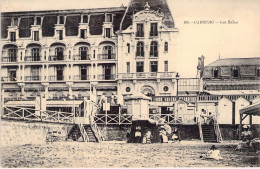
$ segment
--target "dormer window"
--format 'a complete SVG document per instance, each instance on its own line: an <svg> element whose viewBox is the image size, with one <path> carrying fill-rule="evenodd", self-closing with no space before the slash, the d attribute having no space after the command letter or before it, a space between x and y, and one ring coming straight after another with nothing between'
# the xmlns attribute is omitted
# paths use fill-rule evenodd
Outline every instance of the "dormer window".
<svg viewBox="0 0 260 169"><path fill-rule="evenodd" d="M156 23L151 23L150 34L150 36L158 36L158 24Z"/></svg>
<svg viewBox="0 0 260 169"><path fill-rule="evenodd" d="M112 14L106 14L106 17L105 22L112 22Z"/></svg>
<svg viewBox="0 0 260 169"><path fill-rule="evenodd" d="M137 24L137 28L136 37L144 37L144 25L142 24Z"/></svg>
<svg viewBox="0 0 260 169"><path fill-rule="evenodd" d="M107 38L111 38L111 28L105 28L105 37Z"/></svg>
<svg viewBox="0 0 260 169"><path fill-rule="evenodd" d="M88 23L88 15L83 15L83 23Z"/></svg>
<svg viewBox="0 0 260 169"><path fill-rule="evenodd" d="M219 70L220 72L220 68L218 67L214 69L213 72L214 78L219 78L220 74Z"/></svg>
<svg viewBox="0 0 260 169"><path fill-rule="evenodd" d="M59 16L59 24L64 24L64 16Z"/></svg>
<svg viewBox="0 0 260 169"><path fill-rule="evenodd" d="M63 30L57 30L57 35L59 40L63 40Z"/></svg>
<svg viewBox="0 0 260 169"><path fill-rule="evenodd" d="M12 18L11 25L12 26L18 26L18 18Z"/></svg>
<svg viewBox="0 0 260 169"><path fill-rule="evenodd" d="M39 31L33 31L33 40L35 41L39 41Z"/></svg>
<svg viewBox="0 0 260 169"><path fill-rule="evenodd" d="M239 78L239 71L238 67L233 67L232 69L232 73L233 77L237 78L238 76Z"/></svg>
<svg viewBox="0 0 260 169"><path fill-rule="evenodd" d="M82 39L86 39L87 37L87 29L81 29L80 32L80 38Z"/></svg>
<svg viewBox="0 0 260 169"><path fill-rule="evenodd" d="M41 17L36 17L36 25L41 25Z"/></svg>
<svg viewBox="0 0 260 169"><path fill-rule="evenodd" d="M16 32L10 32L10 40L11 42L15 42L16 40Z"/></svg>

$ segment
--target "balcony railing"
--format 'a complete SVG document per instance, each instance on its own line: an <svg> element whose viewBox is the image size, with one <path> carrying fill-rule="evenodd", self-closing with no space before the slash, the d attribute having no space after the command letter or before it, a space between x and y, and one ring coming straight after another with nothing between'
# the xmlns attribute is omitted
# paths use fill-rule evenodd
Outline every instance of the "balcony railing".
<svg viewBox="0 0 260 169"><path fill-rule="evenodd" d="M158 36L158 31L150 31L150 36L154 36L152 37Z"/></svg>
<svg viewBox="0 0 260 169"><path fill-rule="evenodd" d="M37 61L41 61L41 56L26 56L24 59L24 61L34 61L32 62Z"/></svg>
<svg viewBox="0 0 260 169"><path fill-rule="evenodd" d="M26 81L40 81L41 80L41 76L25 76L24 79Z"/></svg>
<svg viewBox="0 0 260 169"><path fill-rule="evenodd" d="M65 55L59 56L53 55L55 56L49 56L49 61L61 61L65 60Z"/></svg>
<svg viewBox="0 0 260 169"><path fill-rule="evenodd" d="M114 74L111 74L107 75L98 75L98 80L115 80L116 75Z"/></svg>
<svg viewBox="0 0 260 169"><path fill-rule="evenodd" d="M73 56L73 60L90 60L90 56L92 55L88 54L86 55L75 55Z"/></svg>
<svg viewBox="0 0 260 169"><path fill-rule="evenodd" d="M74 80L90 80L90 76L88 75L75 75L74 78Z"/></svg>
<svg viewBox="0 0 260 169"><path fill-rule="evenodd" d="M101 60L111 60L116 59L116 55L114 53L112 54L98 54L98 59Z"/></svg>
<svg viewBox="0 0 260 169"><path fill-rule="evenodd" d="M2 81L5 82L14 82L18 79L14 77L10 77L6 76L7 77L2 77Z"/></svg>
<svg viewBox="0 0 260 169"><path fill-rule="evenodd" d="M144 32L143 31L140 31L136 32L136 37L144 37Z"/></svg>
<svg viewBox="0 0 260 169"><path fill-rule="evenodd" d="M118 79L132 79L141 78L139 79L145 78L143 79L148 78L175 78L175 72L141 72L137 73L122 73L118 74Z"/></svg>
<svg viewBox="0 0 260 169"><path fill-rule="evenodd" d="M52 81L63 81L64 80L64 76L49 76L49 80Z"/></svg>
<svg viewBox="0 0 260 169"><path fill-rule="evenodd" d="M17 57L2 57L2 62L17 62Z"/></svg>

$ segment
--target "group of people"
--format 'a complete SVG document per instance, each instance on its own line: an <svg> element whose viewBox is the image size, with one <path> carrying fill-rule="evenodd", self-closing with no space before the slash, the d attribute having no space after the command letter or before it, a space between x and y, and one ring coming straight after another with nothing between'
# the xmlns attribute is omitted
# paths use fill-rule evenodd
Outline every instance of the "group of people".
<svg viewBox="0 0 260 169"><path fill-rule="evenodd" d="M201 120L201 122L202 124L213 125L215 120L214 114L211 112L210 111L207 115L206 110L202 109L202 112L200 116Z"/></svg>

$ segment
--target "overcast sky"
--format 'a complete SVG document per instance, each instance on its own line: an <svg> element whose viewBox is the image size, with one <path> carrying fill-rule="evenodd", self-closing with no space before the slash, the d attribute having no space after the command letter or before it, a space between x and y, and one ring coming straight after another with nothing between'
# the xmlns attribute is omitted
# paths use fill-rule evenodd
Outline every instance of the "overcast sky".
<svg viewBox="0 0 260 169"><path fill-rule="evenodd" d="M175 62L174 69L180 73L181 77L196 77L196 72L197 58L202 55L206 56L205 64L207 65L220 57L223 58L260 57L260 0L177 0L168 0L168 3L173 15L177 28L180 30L177 39L176 38L177 43L173 58ZM66 9L78 9L104 7L116 7L122 4L127 6L130 0L72 0L1 0L1 12L14 11ZM221 24L217 23L213 24L184 24L184 21L200 21L202 20L212 20L216 22L234 20L238 22L238 24Z"/></svg>

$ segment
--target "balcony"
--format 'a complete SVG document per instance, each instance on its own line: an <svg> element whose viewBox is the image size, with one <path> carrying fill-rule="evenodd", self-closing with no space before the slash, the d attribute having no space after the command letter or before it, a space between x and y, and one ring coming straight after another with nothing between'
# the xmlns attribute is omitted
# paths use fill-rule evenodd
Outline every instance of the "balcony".
<svg viewBox="0 0 260 169"><path fill-rule="evenodd" d="M17 78L13 77L11 77L5 76L7 77L2 77L1 81L2 80L4 82L16 82Z"/></svg>
<svg viewBox="0 0 260 169"><path fill-rule="evenodd" d="M105 75L101 74L103 75L98 75L98 80L115 80L116 75L115 74L111 74Z"/></svg>
<svg viewBox="0 0 260 169"><path fill-rule="evenodd" d="M24 81L41 81L41 76L25 76L24 79Z"/></svg>
<svg viewBox="0 0 260 169"><path fill-rule="evenodd" d="M75 75L74 78L74 80L90 80L90 76L88 75Z"/></svg>
<svg viewBox="0 0 260 169"><path fill-rule="evenodd" d="M142 31L138 31L140 32L136 32L136 37L144 37L144 32Z"/></svg>
<svg viewBox="0 0 260 169"><path fill-rule="evenodd" d="M17 57L2 57L2 62L17 62Z"/></svg>
<svg viewBox="0 0 260 169"><path fill-rule="evenodd" d="M63 81L64 80L64 76L49 76L49 80L52 81Z"/></svg>
<svg viewBox="0 0 260 169"><path fill-rule="evenodd" d="M150 37L157 37L158 35L158 31L151 31L150 33Z"/></svg>
<svg viewBox="0 0 260 169"><path fill-rule="evenodd" d="M114 53L112 54L98 54L98 60L112 60L116 59L116 55Z"/></svg>
<svg viewBox="0 0 260 169"><path fill-rule="evenodd" d="M58 56L54 55L53 56L49 56L49 61L64 61L65 59L65 55Z"/></svg>
<svg viewBox="0 0 260 169"><path fill-rule="evenodd" d="M37 61L41 61L41 56L25 56L24 61L30 61L34 62Z"/></svg>
<svg viewBox="0 0 260 169"><path fill-rule="evenodd" d="M75 55L73 56L73 60L90 60L90 56L92 55L88 54L86 55Z"/></svg>
<svg viewBox="0 0 260 169"><path fill-rule="evenodd" d="M175 78L175 72L141 72L137 73L122 73L118 74L118 79L139 79L156 78Z"/></svg>

